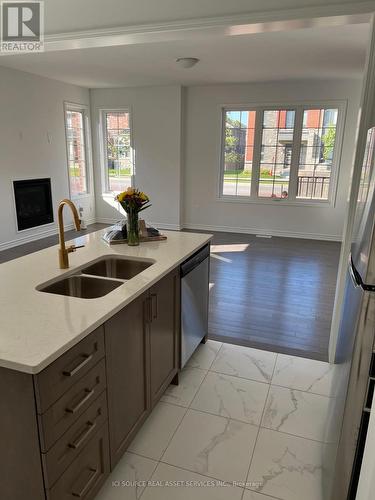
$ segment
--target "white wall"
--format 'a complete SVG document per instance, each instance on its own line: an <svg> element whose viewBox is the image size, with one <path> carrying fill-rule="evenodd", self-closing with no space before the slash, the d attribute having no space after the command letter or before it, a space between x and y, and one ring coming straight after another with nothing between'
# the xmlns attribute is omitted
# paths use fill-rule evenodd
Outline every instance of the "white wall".
<svg viewBox="0 0 375 500"><path fill-rule="evenodd" d="M89 105L89 92L85 89L11 69L0 67L0 236L0 250L56 232L56 224L38 227L17 233L12 181L18 179L45 177L51 177L53 201L56 221L56 207L58 202L69 195L68 171L67 165L63 100ZM84 208L88 219L95 219L93 192L90 196L82 199L81 204ZM69 223L68 213L66 219Z"/></svg>
<svg viewBox="0 0 375 500"><path fill-rule="evenodd" d="M201 229L220 230L341 240L344 221L346 216L348 193L361 86L361 80L340 81L290 82L253 84L204 86L190 87L186 89L186 118L184 188L184 213L183 220L185 227ZM316 207L308 206L296 207L281 203L273 204L243 203L222 201L218 197L218 174L220 165L221 115L221 105L289 103L300 101L310 102L319 100L347 100L346 126L344 134L337 197L335 206Z"/></svg>
<svg viewBox="0 0 375 500"><path fill-rule="evenodd" d="M43 176L51 177L54 203L69 195L63 109L64 100L86 104L91 103L91 112L96 194L96 217L98 221L111 222L121 217L112 196L103 193L99 144L99 123L100 109L130 107L132 112L133 135L136 155L136 185L150 194L153 206L143 214L147 220L161 227L175 229L186 227L291 235L332 239L340 239L347 206L347 198L361 81L278 83L200 86L183 89L179 86L109 89L100 89L88 90L33 75L0 67L0 106L2 118L0 124L0 249L55 231L55 227L45 226L17 234L11 181L12 179ZM336 207L302 207L245 203L231 203L220 201L217 196L220 147L220 107L224 104L268 103L313 100L348 99L348 105ZM92 195L80 201L86 210L86 219L95 218L94 200Z"/></svg>
<svg viewBox="0 0 375 500"><path fill-rule="evenodd" d="M133 138L135 153L136 186L149 194L153 206L142 214L146 220L164 228L179 229L181 222L180 190L181 180L181 103L182 89L178 86L107 89L95 89L90 91L93 128L94 164L96 188L96 199L97 221L110 222L118 219L121 215L113 201L113 195L105 193L102 171L103 167L100 156L100 142L101 138L100 121L100 110L130 107L132 116Z"/></svg>

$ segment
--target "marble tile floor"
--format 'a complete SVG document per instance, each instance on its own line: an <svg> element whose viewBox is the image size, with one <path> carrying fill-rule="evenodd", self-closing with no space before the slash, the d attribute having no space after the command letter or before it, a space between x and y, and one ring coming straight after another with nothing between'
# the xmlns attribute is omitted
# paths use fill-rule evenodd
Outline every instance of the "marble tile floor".
<svg viewBox="0 0 375 500"><path fill-rule="evenodd" d="M328 363L210 341L200 346L181 374L179 386L170 386L99 493L98 500L260 500L325 500L323 456L327 445L324 432L329 409L329 399L332 388L332 367Z"/></svg>

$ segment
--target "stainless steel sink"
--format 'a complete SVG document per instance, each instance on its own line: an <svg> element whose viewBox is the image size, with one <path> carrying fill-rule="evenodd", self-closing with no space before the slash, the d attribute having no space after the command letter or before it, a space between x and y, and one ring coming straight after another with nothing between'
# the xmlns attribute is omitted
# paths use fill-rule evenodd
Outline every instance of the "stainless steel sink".
<svg viewBox="0 0 375 500"><path fill-rule="evenodd" d="M38 289L40 291L55 294L81 298L90 299L98 298L104 296L123 284L123 282L114 280L95 278L95 277L79 275L74 275L62 279L54 283Z"/></svg>
<svg viewBox="0 0 375 500"><path fill-rule="evenodd" d="M149 261L129 259L118 257L106 257L88 266L81 269L82 274L106 277L109 278L115 278L125 280L129 280L149 267L155 262Z"/></svg>
<svg viewBox="0 0 375 500"><path fill-rule="evenodd" d="M156 262L150 259L146 260L131 259L114 256L107 256L87 265L77 269L76 274L72 274L50 284L37 286L37 290L43 292L87 299L92 299L101 297L106 295L124 284L126 280L129 280L149 267Z"/></svg>

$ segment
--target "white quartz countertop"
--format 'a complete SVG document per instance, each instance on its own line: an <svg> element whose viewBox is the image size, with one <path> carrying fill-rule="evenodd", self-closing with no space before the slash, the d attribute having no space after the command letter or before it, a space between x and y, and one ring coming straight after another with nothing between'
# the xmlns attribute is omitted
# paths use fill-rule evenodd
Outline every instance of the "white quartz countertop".
<svg viewBox="0 0 375 500"><path fill-rule="evenodd" d="M73 239L76 245L84 244L84 247L69 255L70 266L69 270L60 270L58 264L57 245L0 265L0 366L31 374L38 373L134 299L205 244L211 240L211 235L168 231L162 231L169 238L165 241L141 243L137 248L122 244L109 246L101 238L104 230ZM86 299L57 295L38 291L36 287L44 283L57 280L64 275L73 274L87 263L102 257L112 255L144 259L153 259L155 263L139 274L105 296L94 299Z"/></svg>

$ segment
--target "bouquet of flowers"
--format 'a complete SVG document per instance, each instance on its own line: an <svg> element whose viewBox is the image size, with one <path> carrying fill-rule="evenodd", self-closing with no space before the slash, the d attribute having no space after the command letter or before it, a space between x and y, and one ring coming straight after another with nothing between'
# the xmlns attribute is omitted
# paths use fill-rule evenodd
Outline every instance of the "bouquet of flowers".
<svg viewBox="0 0 375 500"><path fill-rule="evenodd" d="M115 199L120 203L127 215L127 235L128 245L139 245L139 228L138 213L151 206L149 198L145 193L135 188L129 187L127 190L117 195Z"/></svg>

